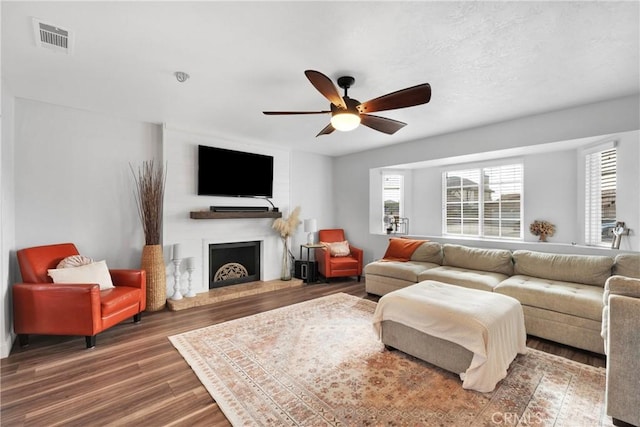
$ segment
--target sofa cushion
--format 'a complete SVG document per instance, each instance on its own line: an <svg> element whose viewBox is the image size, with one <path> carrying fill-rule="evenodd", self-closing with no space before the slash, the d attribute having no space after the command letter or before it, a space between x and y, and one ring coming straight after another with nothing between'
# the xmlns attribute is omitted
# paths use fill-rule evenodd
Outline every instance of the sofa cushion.
<svg viewBox="0 0 640 427"><path fill-rule="evenodd" d="M412 255L419 246L421 246L424 241L420 240L400 238L391 238L385 253L382 259L397 261L409 261Z"/></svg>
<svg viewBox="0 0 640 427"><path fill-rule="evenodd" d="M330 242L320 242L320 244L326 247L329 251L332 257L344 257L350 255L350 251L349 242L345 240L346 241Z"/></svg>
<svg viewBox="0 0 640 427"><path fill-rule="evenodd" d="M515 275L505 280L495 287L494 292L501 293L516 298L524 305L535 307L572 315L597 321L601 321L602 317L603 304L602 300L604 291L601 287L570 282L545 279L523 275Z"/></svg>
<svg viewBox="0 0 640 427"><path fill-rule="evenodd" d="M613 274L618 275L635 278L640 278L640 253L638 254L619 254L615 257L615 261L613 269Z"/></svg>
<svg viewBox="0 0 640 427"><path fill-rule="evenodd" d="M417 283L419 273L435 267L439 267L439 264L430 263L412 262L390 261L374 261L374 262L367 264L364 269L365 275L375 275L395 278Z"/></svg>
<svg viewBox="0 0 640 427"><path fill-rule="evenodd" d="M509 250L499 249L493 249L475 248L451 244L443 244L443 266L449 266L472 270L500 273L508 276L513 274L512 254Z"/></svg>
<svg viewBox="0 0 640 427"><path fill-rule="evenodd" d="M611 275L614 258L606 256L584 255L574 255L534 252L527 250L515 250L513 254L514 264L514 274L558 281L564 281L603 287L606 280Z"/></svg>
<svg viewBox="0 0 640 427"><path fill-rule="evenodd" d="M433 263L440 265L442 264L443 255L442 254L442 245L437 242L432 242L426 241L416 249L411 256L410 260L413 261Z"/></svg>
<svg viewBox="0 0 640 427"><path fill-rule="evenodd" d="M463 287L487 291L491 292L499 283L508 278L508 276L500 273L476 270L472 270L463 268L448 266L439 266L434 268L426 270L418 274L418 282L426 280L433 280L449 284L456 285Z"/></svg>
<svg viewBox="0 0 640 427"><path fill-rule="evenodd" d="M49 269L47 274L52 278L54 283L59 284L98 284L101 290L114 288L114 286L105 260L100 261L76 267L71 267L56 269Z"/></svg>

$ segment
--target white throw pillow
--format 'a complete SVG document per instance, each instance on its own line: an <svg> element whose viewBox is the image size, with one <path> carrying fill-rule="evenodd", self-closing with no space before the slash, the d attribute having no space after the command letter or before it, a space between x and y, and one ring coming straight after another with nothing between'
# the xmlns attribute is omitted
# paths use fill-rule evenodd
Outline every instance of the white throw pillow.
<svg viewBox="0 0 640 427"><path fill-rule="evenodd" d="M89 264L76 267L72 267L57 269L49 269L48 274L53 280L54 283L61 284L81 284L96 283L100 285L100 290L102 290L114 288L110 274L105 261L103 260Z"/></svg>
<svg viewBox="0 0 640 427"><path fill-rule="evenodd" d="M338 257L342 257L350 255L350 250L348 241L345 241L339 242L321 242L330 252L331 256Z"/></svg>

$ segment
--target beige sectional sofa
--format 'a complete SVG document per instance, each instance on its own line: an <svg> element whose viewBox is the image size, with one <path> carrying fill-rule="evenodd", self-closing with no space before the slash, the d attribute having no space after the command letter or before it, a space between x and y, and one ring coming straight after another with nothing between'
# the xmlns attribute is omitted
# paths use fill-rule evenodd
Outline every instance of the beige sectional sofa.
<svg viewBox="0 0 640 427"><path fill-rule="evenodd" d="M555 254L524 250L486 249L424 241L407 260L377 260L365 266L366 289L368 293L379 295L426 280L431 280L508 295L519 300L524 308L526 333L586 350L604 354L604 342L601 336L604 286L608 278L621 267L630 275L637 269L637 277L640 277L640 254L625 254L617 257ZM620 267L616 265L616 258L621 261Z"/></svg>

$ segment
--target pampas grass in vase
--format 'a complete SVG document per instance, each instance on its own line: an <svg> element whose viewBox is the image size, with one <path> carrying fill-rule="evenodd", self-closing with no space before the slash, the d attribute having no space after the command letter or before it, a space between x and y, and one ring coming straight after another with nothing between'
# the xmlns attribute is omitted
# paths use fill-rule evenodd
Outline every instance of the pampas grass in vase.
<svg viewBox="0 0 640 427"><path fill-rule="evenodd" d="M299 218L300 208L298 205L291 213L288 219L278 218L273 223L272 228L279 232L284 244L282 265L281 276L281 280L291 280L291 259L293 256L289 249L288 239L296 230L300 222Z"/></svg>
<svg viewBox="0 0 640 427"><path fill-rule="evenodd" d="M132 166L131 170L136 184L134 192L138 211L143 228L145 240L145 245L142 250L141 269L146 270L146 311L158 311L164 309L166 302L166 273L160 237L162 229L162 222L164 191L166 179L163 166L158 166L151 160L143 162L136 172Z"/></svg>

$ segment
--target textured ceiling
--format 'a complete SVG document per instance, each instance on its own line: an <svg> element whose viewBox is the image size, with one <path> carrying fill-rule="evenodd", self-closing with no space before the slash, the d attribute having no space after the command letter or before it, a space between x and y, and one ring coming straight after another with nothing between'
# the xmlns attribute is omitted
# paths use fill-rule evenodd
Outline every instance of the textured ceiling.
<svg viewBox="0 0 640 427"><path fill-rule="evenodd" d="M2 1L2 77L15 96L211 134L227 140L266 144L330 155L341 155L533 114L633 94L640 92L639 3L635 1L613 2L368 2L357 1L283 2L162 1L62 2ZM263 116L262 110L326 110L329 105L304 76L304 69L317 69L335 80L342 75L352 75L357 80L348 95L363 101L419 83L429 82L433 92L430 104L376 114L409 123L392 137L365 127L315 138L316 134L328 123L329 116ZM75 31L74 54L66 55L35 47L32 17ZM172 73L181 69L192 76L186 83L178 83Z"/></svg>

